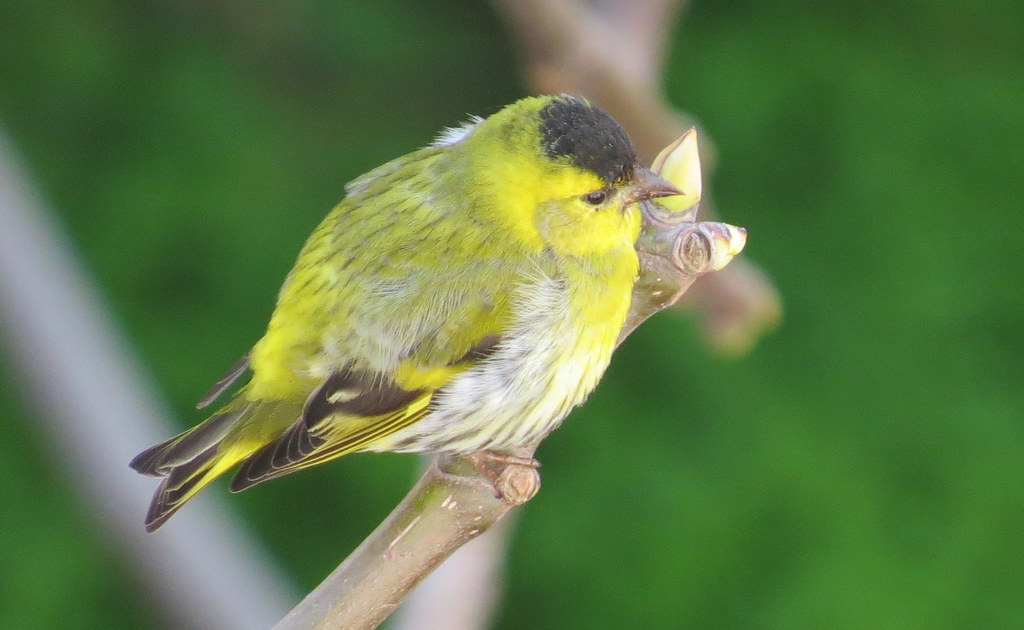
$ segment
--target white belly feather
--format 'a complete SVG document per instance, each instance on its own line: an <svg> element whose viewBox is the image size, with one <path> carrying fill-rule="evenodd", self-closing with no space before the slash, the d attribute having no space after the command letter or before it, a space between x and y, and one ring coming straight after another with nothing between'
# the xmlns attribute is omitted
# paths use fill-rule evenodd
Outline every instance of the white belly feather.
<svg viewBox="0 0 1024 630"><path fill-rule="evenodd" d="M515 301L515 320L493 353L455 378L435 394L429 412L422 420L371 445L367 450L408 452L441 451L469 453L487 449L505 450L520 447L541 439L554 430L572 409L583 402L597 384L609 362L621 321L600 323L615 330L580 329L572 312L571 299L562 280L541 276L523 285Z"/></svg>

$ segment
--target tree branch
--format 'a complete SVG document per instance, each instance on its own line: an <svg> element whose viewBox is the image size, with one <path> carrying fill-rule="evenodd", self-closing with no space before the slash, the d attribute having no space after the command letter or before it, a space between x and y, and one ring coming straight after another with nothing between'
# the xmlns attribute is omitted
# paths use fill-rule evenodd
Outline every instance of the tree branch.
<svg viewBox="0 0 1024 630"><path fill-rule="evenodd" d="M476 630L489 628L503 591L504 577L509 538L507 534L517 520L513 511L512 518L502 518L489 529L460 547L415 588L389 620L390 630Z"/></svg>
<svg viewBox="0 0 1024 630"><path fill-rule="evenodd" d="M669 107L661 89L662 65L674 16L687 2L672 0L582 2L578 0L493 0L521 45L527 77L537 93L571 92L589 96L620 121L633 138L641 154L647 158L693 123L691 118ZM501 519L514 505L461 457L433 463L411 493L361 546L276 627L282 630L319 627L371 628L383 620L411 589L451 552ZM730 258L737 233L725 224L694 223L693 214L665 215L652 204L644 207L645 229L637 246L641 259L641 276L634 290L633 305L619 341L650 315L674 304L701 275L722 265L723 247ZM730 273L711 274L718 281L703 280L700 303L711 345L726 349L746 348L779 318L780 300L768 277L751 264L739 260ZM505 477L536 472L507 468L500 473ZM711 144L704 142L701 150L705 157L713 156Z"/></svg>
<svg viewBox="0 0 1024 630"><path fill-rule="evenodd" d="M376 627L395 609L409 591L457 548L485 531L497 522L513 507L531 498L539 487L539 477L535 468L513 464L501 465L497 484L481 473L469 457L436 457L421 478L399 505L349 557L276 626L274 630L292 630L318 628L370 629ZM521 452L522 457L532 457L532 447Z"/></svg>

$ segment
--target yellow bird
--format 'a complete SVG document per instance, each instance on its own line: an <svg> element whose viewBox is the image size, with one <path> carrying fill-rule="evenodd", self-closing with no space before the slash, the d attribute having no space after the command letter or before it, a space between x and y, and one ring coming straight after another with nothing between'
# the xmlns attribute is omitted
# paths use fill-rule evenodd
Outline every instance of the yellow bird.
<svg viewBox="0 0 1024 630"><path fill-rule="evenodd" d="M206 407L249 368L253 377L207 421L138 455L130 464L137 472L162 478L145 520L152 532L211 480L242 463L229 488L233 491L356 451L506 453L545 437L594 389L608 364L629 306L639 264L634 245L641 224L638 201L679 194L676 188L639 164L632 143L617 122L584 99L564 95L525 98L492 115L443 132L432 145L384 164L347 184L345 197L311 234L281 290L266 333L198 405Z"/></svg>

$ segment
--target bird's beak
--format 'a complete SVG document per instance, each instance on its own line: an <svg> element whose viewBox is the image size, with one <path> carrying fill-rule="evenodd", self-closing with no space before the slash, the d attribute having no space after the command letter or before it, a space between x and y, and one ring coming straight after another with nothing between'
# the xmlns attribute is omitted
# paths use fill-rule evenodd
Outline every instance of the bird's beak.
<svg viewBox="0 0 1024 630"><path fill-rule="evenodd" d="M627 191L627 204L658 198L684 194L681 190L665 179L659 176L649 169L638 166L635 170L635 181Z"/></svg>

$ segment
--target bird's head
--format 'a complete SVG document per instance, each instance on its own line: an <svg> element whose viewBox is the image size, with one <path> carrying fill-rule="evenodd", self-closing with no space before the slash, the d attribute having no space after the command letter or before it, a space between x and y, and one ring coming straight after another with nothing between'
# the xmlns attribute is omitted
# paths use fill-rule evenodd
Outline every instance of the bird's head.
<svg viewBox="0 0 1024 630"><path fill-rule="evenodd" d="M633 145L623 129L610 116L584 99L564 95L527 98L513 103L467 131L466 148L471 160L472 184L511 232L527 243L572 255L595 254L635 242L640 225L639 201L680 194L676 187L639 164Z"/></svg>

